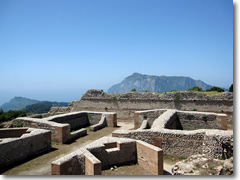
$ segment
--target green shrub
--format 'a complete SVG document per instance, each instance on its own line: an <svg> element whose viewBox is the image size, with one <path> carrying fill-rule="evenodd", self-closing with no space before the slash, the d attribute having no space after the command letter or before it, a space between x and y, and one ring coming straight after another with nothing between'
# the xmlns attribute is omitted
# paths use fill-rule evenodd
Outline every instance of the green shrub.
<svg viewBox="0 0 240 180"><path fill-rule="evenodd" d="M180 95L176 95L174 98L174 101L177 102L183 100L183 99Z"/></svg>
<svg viewBox="0 0 240 180"><path fill-rule="evenodd" d="M134 88L130 91L135 92L137 91L136 88Z"/></svg>
<svg viewBox="0 0 240 180"><path fill-rule="evenodd" d="M214 87L211 88L205 91L211 91L224 92L224 89L223 89L219 87L214 86Z"/></svg>
<svg viewBox="0 0 240 180"><path fill-rule="evenodd" d="M23 127L23 123L22 122L18 122L17 125L17 127Z"/></svg>
<svg viewBox="0 0 240 180"><path fill-rule="evenodd" d="M202 120L207 121L207 117L208 116L204 115L202 116Z"/></svg>
<svg viewBox="0 0 240 180"><path fill-rule="evenodd" d="M117 100L117 96L114 96L110 99L114 100Z"/></svg>
<svg viewBox="0 0 240 180"><path fill-rule="evenodd" d="M233 83L229 88L229 92L233 92Z"/></svg>
<svg viewBox="0 0 240 180"><path fill-rule="evenodd" d="M192 88L188 89L188 91L203 91L202 88L198 87L199 86L195 86Z"/></svg>
<svg viewBox="0 0 240 180"><path fill-rule="evenodd" d="M188 114L186 118L189 120L195 119L194 118L194 116L189 114Z"/></svg>
<svg viewBox="0 0 240 180"><path fill-rule="evenodd" d="M0 122L9 121L14 119L18 117L23 117L27 116L27 113L24 111L15 110L13 111L14 110L10 110L7 112L1 112L0 115Z"/></svg>

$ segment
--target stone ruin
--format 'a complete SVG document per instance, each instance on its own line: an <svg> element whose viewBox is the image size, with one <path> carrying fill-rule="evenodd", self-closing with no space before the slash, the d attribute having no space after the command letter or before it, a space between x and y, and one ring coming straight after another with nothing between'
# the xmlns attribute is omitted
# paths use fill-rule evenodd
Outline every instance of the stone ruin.
<svg viewBox="0 0 240 180"><path fill-rule="evenodd" d="M66 143L74 140L85 135L87 135L87 130L84 128L90 126L90 131L95 131L103 128L107 126L109 126L113 127L117 126L117 118L116 113L112 112L102 112L104 113L98 112L84 111L80 111L78 112L74 112L63 114L52 116L45 118L42 119L25 117L16 118L13 122L13 126L17 127L18 126L37 128L50 130L51 132L52 137L52 141L60 143Z"/></svg>
<svg viewBox="0 0 240 180"><path fill-rule="evenodd" d="M57 160L52 162L52 175L101 175L101 171L116 165L118 166L123 165L137 163L145 169L155 175L163 175L163 153L162 149L144 142L142 141L125 138L104 137L94 142L89 144L84 147Z"/></svg>
<svg viewBox="0 0 240 180"><path fill-rule="evenodd" d="M232 124L233 100L231 93L224 93L220 95L210 97L205 95L193 93L168 93L161 96L155 93L125 93L114 96L97 90L89 90L80 101L74 101L66 108L52 108L51 112L60 113L64 110L65 114L56 115L40 119L24 117L18 118L13 121L13 127L21 126L25 128L0 129L0 168L8 166L17 161L20 161L34 155L51 149L51 141L62 143L66 143L87 134L86 127L90 126L90 131L96 131L106 126L117 127L117 113L120 120L125 120L134 119L134 126L135 130L117 130L112 133L113 138L105 137L57 160L52 163L52 174L71 174L94 175L101 174L102 170L108 168L113 165L122 165L130 163L138 163L144 168L156 175L163 174L163 154L182 157L187 157L200 154L208 158L219 158L226 159L233 156L233 131L227 130L229 123ZM201 111L207 110L217 112L217 113L190 111L196 108ZM155 109L155 107L163 107L168 109ZM83 109L96 111L78 111ZM228 115L221 113L225 111Z"/></svg>
<svg viewBox="0 0 240 180"><path fill-rule="evenodd" d="M136 130L117 130L112 133L113 137L124 137L134 139L141 140L154 145L163 149L164 154L183 157L187 157L191 155L203 154L209 157L220 158L228 158L233 156L233 131L226 131L227 127L227 117L225 114L207 113L198 112L192 111L184 111L161 109L145 111L139 111L135 112L135 116L134 121Z"/></svg>
<svg viewBox="0 0 240 180"><path fill-rule="evenodd" d="M119 120L132 120L134 117L134 112L142 110L163 109L175 109L185 111L190 111L194 110L204 112L209 112L224 113L228 115L228 124L230 127L233 123L233 93L227 92L221 93L214 95L207 95L200 92L169 92L160 94L152 92L129 92L117 94L112 94L105 92L102 90L91 89L84 94L81 99L71 102L68 107L52 107L49 113L51 114L64 113L86 110L90 111L109 112L116 112Z"/></svg>
<svg viewBox="0 0 240 180"><path fill-rule="evenodd" d="M0 171L5 168L19 161L21 161L33 156L41 153L46 152L51 149L51 132L48 130L29 128L3 128L5 129L0 129Z"/></svg>

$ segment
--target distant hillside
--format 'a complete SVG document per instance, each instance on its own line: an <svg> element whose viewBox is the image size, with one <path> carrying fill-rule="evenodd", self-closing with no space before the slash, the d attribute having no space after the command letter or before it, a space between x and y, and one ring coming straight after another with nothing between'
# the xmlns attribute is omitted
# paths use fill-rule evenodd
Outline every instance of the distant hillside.
<svg viewBox="0 0 240 180"><path fill-rule="evenodd" d="M207 84L200 80L195 80L189 77L177 76L162 76L144 75L137 73L135 73L130 76L126 77L121 83L114 85L108 90L109 93L113 93L117 94L125 92L130 92L134 87L139 92L149 91L156 92L166 92L174 90L187 90L195 86L199 86L204 90L209 89L213 86Z"/></svg>
<svg viewBox="0 0 240 180"><path fill-rule="evenodd" d="M14 98L10 100L10 101L6 103L1 106L0 105L0 109L1 109L5 112L9 111L10 110L20 110L27 106L28 105L35 104L41 101L26 98L22 97L14 97Z"/></svg>
<svg viewBox="0 0 240 180"><path fill-rule="evenodd" d="M50 111L51 107L67 107L69 103L63 102L54 102L46 101L42 101L36 104L29 105L22 109L22 110L27 112L28 113L37 114L46 113Z"/></svg>
<svg viewBox="0 0 240 180"><path fill-rule="evenodd" d="M12 99L7 103L6 103L1 106L0 105L0 109L3 109L4 112L6 112L10 110L21 110L25 111L29 113L39 113L37 114L44 113L48 113L46 112L50 111L51 107L67 107L69 103L65 102L59 102L43 101L35 100L22 97L15 97Z"/></svg>

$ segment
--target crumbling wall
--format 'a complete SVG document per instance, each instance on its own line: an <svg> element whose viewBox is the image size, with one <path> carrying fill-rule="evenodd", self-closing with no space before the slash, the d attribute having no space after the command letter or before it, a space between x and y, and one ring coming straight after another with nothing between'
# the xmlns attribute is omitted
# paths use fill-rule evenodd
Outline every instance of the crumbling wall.
<svg viewBox="0 0 240 180"><path fill-rule="evenodd" d="M83 112L84 113L70 113L58 115L52 116L44 119L50 121L51 121L63 124L69 124L71 128L71 130L74 130L79 129L83 127L89 126L90 124L87 113ZM98 121L100 120L99 118Z"/></svg>
<svg viewBox="0 0 240 180"><path fill-rule="evenodd" d="M0 135L0 169L4 168L17 162L28 158L40 153L47 151L52 148L51 147L51 132L47 130L28 128L13 128L9 129L2 129L0 130L0 134L5 134L5 135L4 136ZM18 135L20 136L18 137L13 137L11 132L9 131L12 131ZM11 137L6 137L7 133ZM5 133L7 130L6 134Z"/></svg>
<svg viewBox="0 0 240 180"><path fill-rule="evenodd" d="M96 128L92 128L92 130L97 130L106 126L117 126L117 118L116 113L112 112L108 113L106 112L102 113L98 112L89 112L82 111L78 112L74 112L65 114L57 115L45 118L40 119L36 118L32 118L24 117L16 118L13 122L13 126L17 127L17 126L21 125L23 127L30 127L50 130L52 135L52 141L58 142L61 143L65 143L85 135L87 134L87 130L83 128L85 127L96 123L100 123L101 125ZM101 124L101 117L104 116L105 118L106 123ZM73 132L70 131L78 129L80 130Z"/></svg>
<svg viewBox="0 0 240 180"><path fill-rule="evenodd" d="M112 133L112 137L123 137L141 140L159 147L162 148L165 154L170 155L185 157L196 154L205 154L211 157L224 157L232 153L231 147L233 146L233 132L231 131L218 130L214 129L185 130L173 129L177 123L172 123L180 120L177 118L178 112L182 117L188 114L192 115L196 115L196 119L199 116L203 117L204 113L194 112L186 112L174 110L167 110L154 121L152 125L151 129L124 130L117 130ZM220 120L220 124L225 124L222 122L226 122L226 115L222 114L209 113L205 113L207 122L210 121L215 121L217 124ZM215 128L222 128L222 126L216 125ZM209 114L209 119L207 118ZM139 119L136 120L139 121Z"/></svg>
<svg viewBox="0 0 240 180"><path fill-rule="evenodd" d="M71 139L70 129L70 125L68 124L63 124L50 121L49 121L45 119L30 118L26 117L19 117L21 118L16 118L13 122L13 126L16 127L17 127L20 123L22 127L28 127L42 129L50 130L51 132L52 141L61 143L65 143Z"/></svg>
<svg viewBox="0 0 240 180"><path fill-rule="evenodd" d="M151 172L155 175L163 174L163 154L161 149L152 145L139 141L137 141L132 139L120 138L104 137L84 147L53 162L52 163L52 175L74 174L97 175L101 175L101 170L108 168L114 165L121 165L135 163L139 161L139 165L140 165L145 169Z"/></svg>
<svg viewBox="0 0 240 180"><path fill-rule="evenodd" d="M162 128L173 129L186 130L207 129L217 129L226 130L227 128L227 116L226 114L222 114L203 112L187 111L171 110L161 109L157 109L155 110L137 111L135 112L134 121L134 128L136 129L140 127L142 122L147 119L148 128L152 128L157 129ZM153 120L151 119L156 118ZM157 115L160 114L159 116Z"/></svg>
<svg viewBox="0 0 240 180"><path fill-rule="evenodd" d="M95 111L116 112L118 115L118 119L123 120L133 120L135 111L147 110L156 109L176 109L186 111L190 111L194 110L206 112L226 113L230 115L228 119L228 123L232 124L233 120L232 116L233 112L233 93L229 93L227 92L211 96L202 93L196 92L170 92L161 94L148 92L132 92L117 94L111 94L104 92L101 90L89 90L82 96L81 100L77 100L70 103L68 107L62 111L68 111L69 112L87 110ZM60 112L63 110L59 109L53 108L52 112Z"/></svg>
<svg viewBox="0 0 240 180"><path fill-rule="evenodd" d="M154 109L156 110L140 111L135 111L134 114L134 129L135 129L139 128L144 120L147 120L147 128L150 128L155 120L156 119L162 114L166 111L168 110L166 109Z"/></svg>
<svg viewBox="0 0 240 180"><path fill-rule="evenodd" d="M205 129L218 129L227 130L227 115L225 114L210 113L204 112L199 112L179 111L178 110L177 115L182 126L184 130L188 130Z"/></svg>

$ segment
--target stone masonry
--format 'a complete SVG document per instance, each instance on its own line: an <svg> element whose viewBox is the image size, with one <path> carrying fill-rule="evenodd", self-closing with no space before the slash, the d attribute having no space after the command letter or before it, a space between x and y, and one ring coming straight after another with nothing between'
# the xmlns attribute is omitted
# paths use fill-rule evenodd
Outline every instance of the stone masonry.
<svg viewBox="0 0 240 180"><path fill-rule="evenodd" d="M8 128L4 129L0 129L0 170L14 164L15 163L19 161L24 160L28 158L43 152L45 152L51 149L51 132L48 130L29 128Z"/></svg>
<svg viewBox="0 0 240 180"><path fill-rule="evenodd" d="M41 119L24 117L16 118L13 122L14 127L19 126L37 128L50 130L51 132L52 137L52 141L61 143L65 143L73 140L85 135L87 135L87 131L84 127L90 126L90 130L95 131L99 129L106 127L104 126L109 126L113 127L117 126L117 118L116 113L112 112L102 112L104 113L98 112L84 111L80 111L78 112L74 112L58 115L53 116ZM74 130L76 130L74 132L70 132Z"/></svg>
<svg viewBox="0 0 240 180"><path fill-rule="evenodd" d="M205 112L209 112L224 113L228 115L228 123L231 124L233 123L233 93L226 92L215 95L210 96L199 92L169 92L161 94L157 93L149 92L131 92L116 94L110 94L105 92L101 90L89 90L80 98L82 99L71 102L68 107L61 108L57 107L53 107L49 113L62 113L78 111L87 110L94 111L117 112L119 120L132 120L134 117L134 112L136 111L158 109L175 109L185 111L190 111L195 110Z"/></svg>
<svg viewBox="0 0 240 180"><path fill-rule="evenodd" d="M159 148L149 144L145 142L140 141L131 139L123 138L104 137L84 147L53 162L52 163L52 175L101 175L101 171L115 165L119 166L128 164L137 163L145 169L155 175L163 175L163 151Z"/></svg>
<svg viewBox="0 0 240 180"><path fill-rule="evenodd" d="M153 114L153 110L149 111L150 117L148 115L148 111L144 111L136 112L135 117L135 126L136 130L117 130L112 133L112 137L123 137L141 140L159 147L162 148L164 153L168 155L172 155L176 156L185 157L196 154L204 154L207 156L216 158L220 157L222 158L231 157L233 154L233 131L226 131L226 119L226 115L222 114L208 113L192 112L188 112L173 110L167 110L157 109L155 115L162 114L153 121L152 122ZM195 123L198 125L195 128L193 125L191 125ZM191 123L185 122L188 116L188 121ZM150 120L148 125L148 117ZM225 129L225 130L217 130L219 129Z"/></svg>

